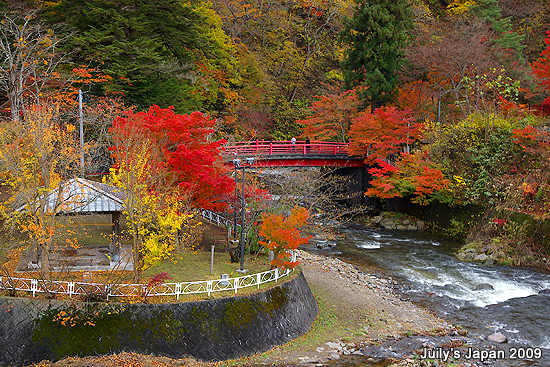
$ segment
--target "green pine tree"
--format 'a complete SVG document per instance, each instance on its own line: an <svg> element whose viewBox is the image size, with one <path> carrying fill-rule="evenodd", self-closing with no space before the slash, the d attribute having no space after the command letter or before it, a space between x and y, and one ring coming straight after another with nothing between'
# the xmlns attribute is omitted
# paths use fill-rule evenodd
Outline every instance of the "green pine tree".
<svg viewBox="0 0 550 367"><path fill-rule="evenodd" d="M513 50L515 59L521 63L523 63L524 59L522 55L522 51L525 46L522 43L524 38L525 37L512 30L511 19L510 17L502 18L502 11L497 0L478 0L477 4L472 7L472 11L479 17L484 20L495 33L496 36L493 42L504 49Z"/></svg>
<svg viewBox="0 0 550 367"><path fill-rule="evenodd" d="M405 58L404 49L408 42L407 30L412 29L413 23L409 0L359 0L352 18L344 19L344 28L341 34L342 42L348 46L342 65L345 80L346 88L350 89L359 86L366 87L360 89L359 96L363 103L363 109L370 102L373 110L391 98L391 94L399 82L397 73L400 69Z"/></svg>

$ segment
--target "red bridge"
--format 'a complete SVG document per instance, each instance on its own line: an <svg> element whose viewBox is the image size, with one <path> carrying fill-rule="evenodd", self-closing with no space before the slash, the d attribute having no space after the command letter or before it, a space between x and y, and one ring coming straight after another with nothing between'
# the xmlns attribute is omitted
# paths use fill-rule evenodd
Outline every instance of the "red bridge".
<svg viewBox="0 0 550 367"><path fill-rule="evenodd" d="M226 164L231 164L236 155L242 161L248 157L254 157L254 163L251 167L292 167L301 166L305 167L322 166L347 167L364 167L363 157L357 156L350 156L348 152L349 143L314 141L307 143L304 141L298 141L294 144L289 141L249 141L247 142L238 142L226 145L225 150L222 155Z"/></svg>

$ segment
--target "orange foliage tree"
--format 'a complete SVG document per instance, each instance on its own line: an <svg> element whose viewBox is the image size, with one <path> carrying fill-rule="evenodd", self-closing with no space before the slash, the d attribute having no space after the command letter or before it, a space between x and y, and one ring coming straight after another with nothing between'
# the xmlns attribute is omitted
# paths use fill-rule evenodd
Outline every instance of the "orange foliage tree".
<svg viewBox="0 0 550 367"><path fill-rule="evenodd" d="M282 215L272 214L268 215L264 213L262 216L263 222L260 227L259 235L266 239L259 243L274 252L275 256L271 263L272 267L278 267L284 269L291 269L298 265L298 261L292 261L292 255L291 251L295 250L301 245L309 242L311 236L305 237L301 237L299 229L305 225L309 216L308 210L304 208L295 206L292 210L290 215L286 218Z"/></svg>
<svg viewBox="0 0 550 367"><path fill-rule="evenodd" d="M421 80L420 80L407 83L398 88L398 94L395 106L402 110L410 109L418 119L426 119L435 120L436 116L434 112L434 98L436 96L430 84Z"/></svg>
<svg viewBox="0 0 550 367"><path fill-rule="evenodd" d="M334 91L321 96L315 96L318 100L313 103L310 108L311 115L304 119L295 122L304 125L304 132L300 137L307 137L320 140L346 142L348 133L352 118L356 116L358 100L355 90L350 90L340 93Z"/></svg>
<svg viewBox="0 0 550 367"><path fill-rule="evenodd" d="M377 159L387 159L392 155L399 152L414 142L419 133L421 124L417 123L410 113L410 110L398 110L396 107L390 106L376 109L373 114L367 112L363 112L359 114L353 119L350 131L350 143L349 152L353 154L366 156L365 162L371 164L375 163Z"/></svg>
<svg viewBox="0 0 550 367"><path fill-rule="evenodd" d="M382 198L387 198L402 197L410 195L414 195L411 201L418 204L425 205L434 200L445 201L442 192L449 188L449 181L443 177L443 173L433 163L428 160L426 155L402 153L400 158L394 166L380 159L377 160L379 167L368 169L374 179L370 182L371 186L366 193L367 195Z"/></svg>
<svg viewBox="0 0 550 367"><path fill-rule="evenodd" d="M40 271L43 278L50 277L49 255L60 233L59 214L74 205L82 205L82 198L72 193L68 187L68 180L77 177L80 171L79 160L81 149L74 137L75 126L64 121L63 111L57 105L28 106L23 122L19 120L0 123L0 183L8 190L9 198L1 205L0 209L8 224L13 224L19 230L29 235L33 257L32 261L38 263L37 248L41 250L41 262Z"/></svg>
<svg viewBox="0 0 550 367"><path fill-rule="evenodd" d="M512 141L522 149L522 154L516 162L517 166L512 175L509 176L512 183L510 192L508 198L508 206L517 211L525 212L541 216L546 217L550 211L550 143L549 134L543 130L536 129L530 125L522 129L513 129L512 134Z"/></svg>

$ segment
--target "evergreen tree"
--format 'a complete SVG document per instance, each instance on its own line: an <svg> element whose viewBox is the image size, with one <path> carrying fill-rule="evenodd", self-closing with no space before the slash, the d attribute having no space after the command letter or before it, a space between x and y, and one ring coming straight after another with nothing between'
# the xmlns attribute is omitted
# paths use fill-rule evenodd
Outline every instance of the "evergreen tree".
<svg viewBox="0 0 550 367"><path fill-rule="evenodd" d="M221 28L220 20L206 2L199 0L182 1L178 0L62 0L45 5L44 17L52 23L64 23L71 37L66 51L71 53L74 62L98 67L113 78L104 88L103 92L122 92L128 101L144 108L156 104L162 107L175 106L177 112L187 112L208 107L207 103L215 103L218 97L215 84L211 76L213 68L221 68L231 60L229 49L230 45ZM209 91L204 91L206 85Z"/></svg>
<svg viewBox="0 0 550 367"><path fill-rule="evenodd" d="M372 102L373 110L389 99L398 82L398 72L404 60L404 48L408 42L407 30L412 28L413 24L409 0L359 0L352 17L344 20L344 29L341 34L342 41L349 46L345 52L345 57L342 65L347 90L362 85L358 92L364 108L368 102Z"/></svg>
<svg viewBox="0 0 550 367"><path fill-rule="evenodd" d="M522 44L524 37L516 32L512 30L511 19L510 17L502 18L502 11L497 0L478 0L476 5L472 6L473 12L487 23L491 29L495 32L496 36L494 40L495 44L505 49L513 50L515 59L521 63L524 62L522 51L525 46Z"/></svg>

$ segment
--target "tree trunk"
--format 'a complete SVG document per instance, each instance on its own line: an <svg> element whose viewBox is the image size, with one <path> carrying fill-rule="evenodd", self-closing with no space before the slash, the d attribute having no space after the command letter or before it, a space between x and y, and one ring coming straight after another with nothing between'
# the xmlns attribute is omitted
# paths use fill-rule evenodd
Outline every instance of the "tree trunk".
<svg viewBox="0 0 550 367"><path fill-rule="evenodd" d="M38 255L38 245L36 241L33 241L32 245L31 246L31 263L36 264L38 264L39 260Z"/></svg>
<svg viewBox="0 0 550 367"><path fill-rule="evenodd" d="M40 272L42 279L49 279L50 277L50 272L49 251L49 247L50 249L49 243L43 243L40 245L41 251L41 265Z"/></svg>
<svg viewBox="0 0 550 367"><path fill-rule="evenodd" d="M140 277L140 264L139 266L140 261L139 242L138 236L139 235L135 234L133 240L132 252L133 254L133 271L134 283L139 283Z"/></svg>

